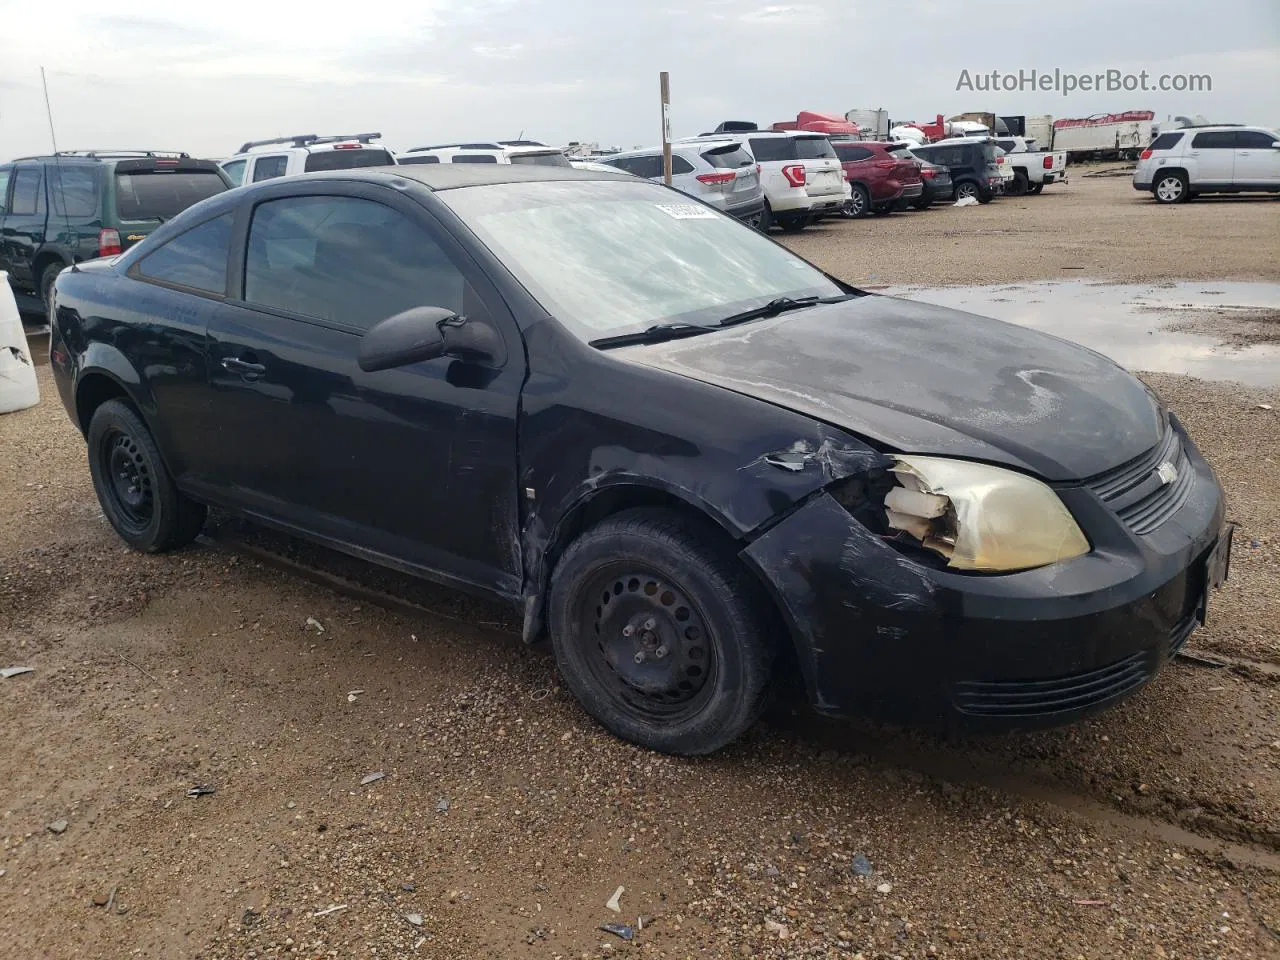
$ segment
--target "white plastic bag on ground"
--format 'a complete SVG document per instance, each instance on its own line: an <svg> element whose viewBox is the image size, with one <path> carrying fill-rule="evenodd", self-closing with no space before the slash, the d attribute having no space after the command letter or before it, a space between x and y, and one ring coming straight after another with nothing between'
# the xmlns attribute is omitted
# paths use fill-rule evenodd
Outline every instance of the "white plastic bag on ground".
<svg viewBox="0 0 1280 960"><path fill-rule="evenodd" d="M39 391L34 367L16 303L6 273L0 271L0 414L27 408L39 403Z"/></svg>
<svg viewBox="0 0 1280 960"><path fill-rule="evenodd" d="M954 204L954 206L961 207L974 206L979 204L979 200L971 196L965 196L957 200Z"/></svg>

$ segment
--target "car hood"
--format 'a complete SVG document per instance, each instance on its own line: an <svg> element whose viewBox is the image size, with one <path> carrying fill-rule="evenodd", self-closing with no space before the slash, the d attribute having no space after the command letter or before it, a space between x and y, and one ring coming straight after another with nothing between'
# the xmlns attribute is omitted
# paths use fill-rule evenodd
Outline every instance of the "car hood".
<svg viewBox="0 0 1280 960"><path fill-rule="evenodd" d="M845 302L808 308L710 334L615 351L628 360L712 384L808 415L900 452L925 453L991 461L1025 469L1051 481L1083 479L1119 465L1153 447L1162 436L1165 413L1140 381L1100 354L1064 340L1001 321L903 299L868 295Z"/></svg>

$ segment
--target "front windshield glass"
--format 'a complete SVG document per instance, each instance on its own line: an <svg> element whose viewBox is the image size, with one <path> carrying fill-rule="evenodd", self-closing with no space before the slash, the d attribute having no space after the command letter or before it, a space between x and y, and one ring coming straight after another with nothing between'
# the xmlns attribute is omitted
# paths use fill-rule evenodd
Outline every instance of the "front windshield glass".
<svg viewBox="0 0 1280 960"><path fill-rule="evenodd" d="M732 314L759 307L779 297L838 296L844 292L815 268L739 222L663 187L642 182L596 181L544 181L498 184L437 192L548 311L585 341L639 331L660 323L712 324Z"/></svg>

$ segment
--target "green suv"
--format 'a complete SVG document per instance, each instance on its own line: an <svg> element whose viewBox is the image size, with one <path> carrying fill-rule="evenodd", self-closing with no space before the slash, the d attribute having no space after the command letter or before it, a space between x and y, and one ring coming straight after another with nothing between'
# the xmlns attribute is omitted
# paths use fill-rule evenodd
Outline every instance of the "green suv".
<svg viewBox="0 0 1280 960"><path fill-rule="evenodd" d="M192 159L188 154L156 151L76 151L22 158L0 165L0 271L6 271L21 306L35 308L37 304L24 302L24 293L47 303L47 295L58 272L72 263L121 253L163 223L195 203L234 186L215 161Z"/></svg>

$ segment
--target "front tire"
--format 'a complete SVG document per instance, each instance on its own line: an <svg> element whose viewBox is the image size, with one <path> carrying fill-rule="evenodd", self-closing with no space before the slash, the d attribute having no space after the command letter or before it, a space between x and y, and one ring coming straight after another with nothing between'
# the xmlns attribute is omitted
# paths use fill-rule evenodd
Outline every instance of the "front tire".
<svg viewBox="0 0 1280 960"><path fill-rule="evenodd" d="M187 544L199 534L206 516L205 507L190 500L179 492L161 457L152 435L136 412L121 400L109 400L97 408L91 419L87 436L90 471L94 487L105 516L120 537L137 550L150 553L167 551Z"/></svg>
<svg viewBox="0 0 1280 960"><path fill-rule="evenodd" d="M736 739L756 721L767 702L774 656L772 620L759 588L729 550L721 548L716 529L661 510L637 509L612 516L574 541L556 567L550 591L549 618L556 661L563 680L589 714L617 736L656 751L690 755L712 753Z"/></svg>
<svg viewBox="0 0 1280 960"><path fill-rule="evenodd" d="M1152 187L1152 193L1157 202L1168 204L1184 202L1190 198L1189 182L1186 175L1180 172L1163 175L1156 180Z"/></svg>

